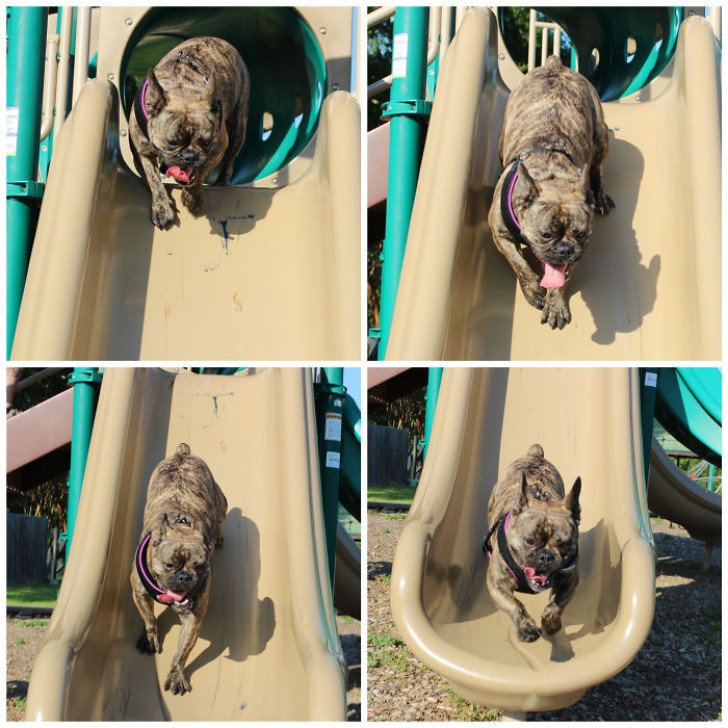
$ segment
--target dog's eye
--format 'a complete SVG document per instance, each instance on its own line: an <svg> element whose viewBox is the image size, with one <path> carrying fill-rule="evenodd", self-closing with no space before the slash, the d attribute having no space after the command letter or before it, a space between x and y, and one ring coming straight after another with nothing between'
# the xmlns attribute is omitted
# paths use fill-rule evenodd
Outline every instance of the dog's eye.
<svg viewBox="0 0 728 728"><path fill-rule="evenodd" d="M534 545L535 545L535 540L532 538L525 538L524 541L525 544L530 547Z"/></svg>
<svg viewBox="0 0 728 728"><path fill-rule="evenodd" d="M164 567L167 570L171 570L174 568L174 564L172 563L166 563L165 562Z"/></svg>
<svg viewBox="0 0 728 728"><path fill-rule="evenodd" d="M584 231L574 231L573 236L580 242L585 240L588 236L588 234Z"/></svg>
<svg viewBox="0 0 728 728"><path fill-rule="evenodd" d="M549 232L543 232L543 231L538 233L542 241L546 242L550 241L553 237L551 233Z"/></svg>

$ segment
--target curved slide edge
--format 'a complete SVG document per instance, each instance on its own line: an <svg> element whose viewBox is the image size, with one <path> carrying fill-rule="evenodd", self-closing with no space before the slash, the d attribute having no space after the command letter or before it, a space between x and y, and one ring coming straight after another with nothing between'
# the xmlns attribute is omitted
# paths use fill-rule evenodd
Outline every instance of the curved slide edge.
<svg viewBox="0 0 728 728"><path fill-rule="evenodd" d="M664 451L658 442L652 439L648 495L649 508L660 516L683 526L693 538L700 540L711 546L718 547L722 546L722 498L718 494L710 492L693 482L689 476L679 469Z"/></svg>
<svg viewBox="0 0 728 728"><path fill-rule="evenodd" d="M603 105L612 143L606 165L606 184L617 208L595 223L591 242L570 283L571 324L556 333L540 323L540 314L524 300L510 267L494 246L486 217L502 166L498 156L498 141L508 91L498 71L498 35L495 18L488 9L469 10L445 57L436 93L424 152L386 358L393 361L420 360L652 360L673 361L720 360L721 342L720 62L716 41L709 23L693 16L681 25L674 61L646 88L629 98ZM667 330L680 330L681 336L665 336Z"/></svg>
<svg viewBox="0 0 728 728"><path fill-rule="evenodd" d="M250 369L244 376L228 377L149 369L106 369L88 459L74 539L59 598L31 675L25 718L29 720L345 720L346 710L345 671L331 602L316 451L314 407L310 373L300 369ZM155 465L182 441L189 443L193 452L205 459L228 499L229 511L223 527L225 544L215 555L209 610L186 670L193 689L184 696L174 696L162 689L179 633L179 623L170 610L158 609L163 652L153 657L139 654L134 646L142 625L130 595L129 572L140 531L148 477ZM273 675L285 675L285 690L281 690Z"/></svg>
<svg viewBox="0 0 728 728"><path fill-rule="evenodd" d="M638 371L619 369L456 369L444 373L428 457L410 514L397 547L393 568L391 597L393 616L401 636L418 658L449 681L458 694L474 702L515 711L539 711L563 708L577 701L586 690L621 671L637 653L649 633L654 609L654 554L646 502L642 456ZM485 585L486 561L480 546L487 527L487 504L493 484L505 467L535 442L543 443L547 458L556 464L566 482L582 477L580 544L580 585L564 616L564 628L557 636L526 645L519 643L509 618L494 607ZM533 616L539 615L549 595L523 596L526 607Z"/></svg>

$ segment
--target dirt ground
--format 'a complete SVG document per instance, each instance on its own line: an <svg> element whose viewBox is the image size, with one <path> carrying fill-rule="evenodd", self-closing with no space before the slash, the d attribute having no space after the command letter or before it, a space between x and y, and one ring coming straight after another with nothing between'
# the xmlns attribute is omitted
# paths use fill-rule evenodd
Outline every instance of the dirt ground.
<svg viewBox="0 0 728 728"><path fill-rule="evenodd" d="M8 617L6 621L7 655L6 680L7 684L6 709L8 721L22 721L29 678L32 666L43 639L46 629L47 620L35 620L24 616L19 618ZM336 621L349 674L347 689L347 721L361 721L361 622L352 618L339 616Z"/></svg>
<svg viewBox="0 0 728 728"><path fill-rule="evenodd" d="M655 614L651 634L633 661L622 673L592 689L575 705L559 711L529 714L529 720L550 721L648 721L720 721L722 714L721 689L722 670L721 631L721 550L713 550L710 571L702 572L704 545L690 538L682 527L652 519L657 553ZM421 663L404 645L392 620L389 604L392 559L404 521L401 516L370 511L368 515L368 629L367 714L369 721L472 721L499 720L499 709L472 704L458 697L445 680Z"/></svg>

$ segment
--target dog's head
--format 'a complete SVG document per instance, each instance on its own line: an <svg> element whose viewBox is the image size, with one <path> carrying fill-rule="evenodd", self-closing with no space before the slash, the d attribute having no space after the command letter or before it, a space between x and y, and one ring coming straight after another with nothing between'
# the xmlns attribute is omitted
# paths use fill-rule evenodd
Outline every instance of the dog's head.
<svg viewBox="0 0 728 728"><path fill-rule="evenodd" d="M210 572L213 546L204 534L204 529L190 517L181 513L163 513L152 528L148 554L149 567L159 586L167 591L167 596L176 603L182 603L203 585Z"/></svg>
<svg viewBox="0 0 728 728"><path fill-rule="evenodd" d="M206 79L205 85L181 85L172 93L166 92L153 71L149 70L143 102L147 117L148 139L166 168L179 171L172 176L185 183L194 183L199 170L212 168L220 161L229 142L227 130L224 120L223 103L216 92L213 78Z"/></svg>
<svg viewBox="0 0 728 728"><path fill-rule="evenodd" d="M513 209L521 229L521 234L541 262L550 266L564 266L578 261L587 245L592 232L594 213L594 203L589 181L589 168L587 164L578 176L549 175L536 181L521 162L518 167L518 176L513 191L512 201Z"/></svg>
<svg viewBox="0 0 728 728"><path fill-rule="evenodd" d="M552 575L570 565L577 554L578 542L578 526L580 519L579 497L581 488L581 481L578 477L571 490L562 501L545 494L541 497L538 490L535 495L529 495L525 473L522 472L520 494L518 504L512 511L507 534L508 545L514 557L523 567L530 585L534 591L542 591Z"/></svg>

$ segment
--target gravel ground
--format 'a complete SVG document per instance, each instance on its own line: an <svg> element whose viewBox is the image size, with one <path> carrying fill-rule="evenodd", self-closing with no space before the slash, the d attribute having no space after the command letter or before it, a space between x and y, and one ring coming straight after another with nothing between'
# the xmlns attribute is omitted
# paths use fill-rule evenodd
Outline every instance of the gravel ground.
<svg viewBox="0 0 728 728"><path fill-rule="evenodd" d="M573 720L583 721L608 720L721 721L721 554L719 548L713 551L711 569L706 573L702 571L704 545L690 538L681 527L652 519L657 551L656 609L651 633L641 651L622 673L592 689L575 705L563 710L529 715L530 720L562 721ZM370 511L368 515L368 632L367 712L369 721L478 721L498 719L501 711L469 703L456 695L446 681L415 658L398 637L389 609L390 573L395 547L404 522L401 516Z"/></svg>
<svg viewBox="0 0 728 728"><path fill-rule="evenodd" d="M26 617L16 618L8 617L6 621L7 653L6 681L7 685L6 702L7 721L22 721L30 673L35 658L44 636L47 620L30 620ZM352 618L339 616L336 621L349 673L347 689L347 721L361 721L361 622Z"/></svg>

